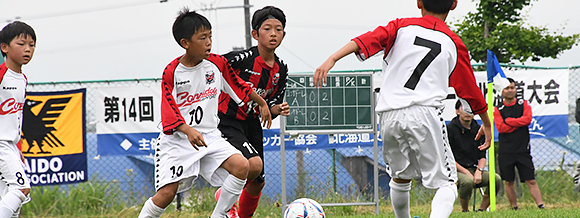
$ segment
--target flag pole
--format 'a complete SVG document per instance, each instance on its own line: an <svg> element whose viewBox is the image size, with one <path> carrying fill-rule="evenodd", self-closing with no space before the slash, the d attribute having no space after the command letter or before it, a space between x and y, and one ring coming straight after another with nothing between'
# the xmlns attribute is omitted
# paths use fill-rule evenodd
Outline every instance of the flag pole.
<svg viewBox="0 0 580 218"><path fill-rule="evenodd" d="M495 185L497 181L495 181L495 161L494 128L494 118L493 113L494 109L493 102L493 82L489 82L487 87L488 91L488 96L487 94L488 100L488 114L491 124L491 139L492 137L491 143L488 154L489 158L489 178L490 200L490 211L496 211L496 187Z"/></svg>

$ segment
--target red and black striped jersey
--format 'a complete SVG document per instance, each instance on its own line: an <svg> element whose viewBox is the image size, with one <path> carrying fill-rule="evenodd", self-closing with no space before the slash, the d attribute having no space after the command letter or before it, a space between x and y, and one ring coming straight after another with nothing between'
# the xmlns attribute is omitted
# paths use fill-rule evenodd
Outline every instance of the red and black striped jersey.
<svg viewBox="0 0 580 218"><path fill-rule="evenodd" d="M186 124L194 128L200 132L208 132L217 129L219 121L218 114L218 97L224 92L232 96L232 102L241 105L249 101L249 96L252 89L237 76L224 57L214 54L210 54L210 57L193 67L186 67L179 62L180 56L168 64L163 73L162 84L161 118L164 134L172 134L179 125Z"/></svg>
<svg viewBox="0 0 580 218"><path fill-rule="evenodd" d="M224 56L235 71L237 75L252 87L254 91L262 97L268 104L270 108L277 104L281 104L283 100L286 86L288 71L287 65L277 56L275 56L275 65L271 67L266 64L259 54L258 48L255 46L243 51L233 51L226 54ZM251 101L246 104L239 106L236 102L231 100L231 97L223 92L220 96L219 112L228 117L240 120L246 120L247 117L254 118L258 117L259 111L255 102Z"/></svg>

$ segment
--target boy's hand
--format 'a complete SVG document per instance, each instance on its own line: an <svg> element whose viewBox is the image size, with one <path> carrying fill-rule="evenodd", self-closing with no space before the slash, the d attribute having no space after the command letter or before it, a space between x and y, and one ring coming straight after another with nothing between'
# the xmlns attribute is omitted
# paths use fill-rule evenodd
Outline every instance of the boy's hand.
<svg viewBox="0 0 580 218"><path fill-rule="evenodd" d="M329 58L323 64L317 68L313 77L314 81L314 86L316 87L320 87L326 84L327 82L327 75L330 70L335 64L336 63L333 59Z"/></svg>
<svg viewBox="0 0 580 218"><path fill-rule="evenodd" d="M267 127L265 128L270 129L272 123L272 119L269 108L267 104L260 104L259 106L261 118L262 127Z"/></svg>
<svg viewBox="0 0 580 218"><path fill-rule="evenodd" d="M187 137L192 146L197 150L199 150L199 146L207 147L207 145L204 140L203 137L200 132L188 125L184 124L181 124L177 129L187 135Z"/></svg>
<svg viewBox="0 0 580 218"><path fill-rule="evenodd" d="M275 115L289 116L289 106L287 102L284 102L284 103L276 105L275 106L271 108L271 113Z"/></svg>
<svg viewBox="0 0 580 218"><path fill-rule="evenodd" d="M481 125L475 138L475 140L479 140L479 138L483 135L485 135L485 143L479 146L478 148L483 151L484 150L488 149L491 145L491 128L487 128L483 125Z"/></svg>

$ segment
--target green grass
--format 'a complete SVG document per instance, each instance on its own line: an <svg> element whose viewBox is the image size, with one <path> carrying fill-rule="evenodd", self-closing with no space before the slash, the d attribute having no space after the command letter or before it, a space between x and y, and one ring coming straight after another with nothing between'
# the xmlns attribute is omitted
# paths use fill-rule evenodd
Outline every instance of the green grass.
<svg viewBox="0 0 580 218"><path fill-rule="evenodd" d="M125 196L119 188L119 181L109 182L92 180L88 182L69 186L67 190L57 187L33 187L31 195L32 201L23 206L21 217L65 217L98 217L133 218L138 216L143 203L147 199L138 199L132 196ZM526 185L522 186L522 195L518 198L518 202L520 210L516 211L511 210L507 198L500 193L497 199L497 212L476 212L462 213L458 201L455 202L454 211L451 216L459 218L470 217L499 217L503 218L520 217L580 217L580 193L574 192L572 178L562 171L537 171L537 181L545 201L546 210L539 210L530 195ZM217 188L203 188L190 191L191 195L183 201L182 211L176 211L174 204L170 205L162 217L172 218L183 217L208 217L215 206L214 193ZM374 206L356 206L324 207L327 217L336 218L346 217L353 218L395 217L388 199L380 199L380 215L374 215ZM411 192L411 215L424 218L429 216L431 200L434 194L433 190L426 189L414 182ZM356 192L352 192L348 196L332 193L327 193L322 201L321 193L314 190L307 190L307 194L300 195L312 198L322 203L338 203L367 201L368 197ZM280 218L282 213L279 201L263 196L254 217L261 218ZM476 205L480 205L481 197L478 193ZM472 208L472 202L470 202L470 211Z"/></svg>

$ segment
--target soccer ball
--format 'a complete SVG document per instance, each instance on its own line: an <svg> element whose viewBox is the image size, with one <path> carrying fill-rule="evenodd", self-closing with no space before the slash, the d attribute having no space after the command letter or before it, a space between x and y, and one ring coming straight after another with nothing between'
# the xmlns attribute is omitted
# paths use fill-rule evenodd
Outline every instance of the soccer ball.
<svg viewBox="0 0 580 218"><path fill-rule="evenodd" d="M323 209L321 205L317 202L311 199L307 198L301 198L296 200L289 204L283 215L284 218L325 218L325 214Z"/></svg>

